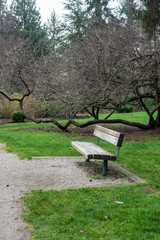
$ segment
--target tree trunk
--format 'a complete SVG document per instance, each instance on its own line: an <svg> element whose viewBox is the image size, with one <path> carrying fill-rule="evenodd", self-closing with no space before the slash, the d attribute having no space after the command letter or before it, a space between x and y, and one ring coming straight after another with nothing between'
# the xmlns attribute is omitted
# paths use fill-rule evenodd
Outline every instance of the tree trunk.
<svg viewBox="0 0 160 240"><path fill-rule="evenodd" d="M151 129L155 128L156 124L156 122L153 117L154 116L150 116L148 126L150 126L150 128L153 128Z"/></svg>
<svg viewBox="0 0 160 240"><path fill-rule="evenodd" d="M157 111L156 123L156 127L159 128L160 128L160 106Z"/></svg>

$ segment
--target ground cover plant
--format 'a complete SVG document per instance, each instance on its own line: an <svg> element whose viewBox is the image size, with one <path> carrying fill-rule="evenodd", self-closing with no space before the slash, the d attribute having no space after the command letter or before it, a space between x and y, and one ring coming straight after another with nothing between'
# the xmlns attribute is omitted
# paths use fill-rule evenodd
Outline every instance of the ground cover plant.
<svg viewBox="0 0 160 240"><path fill-rule="evenodd" d="M119 125L108 125L107 127L125 132L125 140L120 152L117 163L119 163L128 170L147 181L146 185L125 186L117 187L68 190L59 192L51 190L49 191L33 191L24 197L25 209L24 218L33 228L32 237L35 239L45 240L60 239L68 240L73 239L88 239L92 240L96 239L125 240L143 240L147 239L159 240L160 230L159 224L160 216L160 184L159 180L160 170L160 130L150 130L144 131ZM96 139L92 137L94 126L84 129L70 128L68 132L62 132L51 124L19 123L0 126L0 139L7 144L7 150L18 154L20 158L29 158L32 156L78 156L79 154L70 144L72 140L82 140L95 142ZM139 113L130 113L124 114L125 119L138 117L143 123L145 117L143 112ZM101 140L100 145L110 151L115 152L114 146L105 143ZM84 122L86 119L80 119L76 121Z"/></svg>

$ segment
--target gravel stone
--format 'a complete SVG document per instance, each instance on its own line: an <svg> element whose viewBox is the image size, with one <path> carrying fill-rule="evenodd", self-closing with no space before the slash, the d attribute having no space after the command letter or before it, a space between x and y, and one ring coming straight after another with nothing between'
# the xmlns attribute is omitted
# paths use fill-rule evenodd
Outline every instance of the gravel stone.
<svg viewBox="0 0 160 240"><path fill-rule="evenodd" d="M89 180L86 175L86 172L82 169L78 167L75 161L83 158L62 157L40 158L34 158L31 160L19 160L17 156L7 152L3 150L4 146L3 144L0 144L0 210L1 215L0 222L0 240L31 240L29 232L26 228L26 223L22 219L21 215L22 203L20 200L24 193L33 189L41 189L46 190L51 189L58 190L70 188L100 186L100 184L104 183L109 185L113 183L120 184L127 183L128 180L120 179L115 180L111 179L101 180Z"/></svg>

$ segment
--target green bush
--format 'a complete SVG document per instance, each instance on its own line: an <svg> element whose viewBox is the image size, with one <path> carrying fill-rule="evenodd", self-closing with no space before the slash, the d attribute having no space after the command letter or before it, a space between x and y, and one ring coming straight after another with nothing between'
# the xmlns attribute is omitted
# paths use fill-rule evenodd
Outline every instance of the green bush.
<svg viewBox="0 0 160 240"><path fill-rule="evenodd" d="M1 113L0 115L0 119L4 118L3 117Z"/></svg>
<svg viewBox="0 0 160 240"><path fill-rule="evenodd" d="M122 113L127 113L132 112L133 108L131 105L123 105L125 106L121 106L120 111Z"/></svg>
<svg viewBox="0 0 160 240"><path fill-rule="evenodd" d="M15 112L11 115L11 119L16 122L23 122L25 118L25 117L22 112L18 111L16 112Z"/></svg>

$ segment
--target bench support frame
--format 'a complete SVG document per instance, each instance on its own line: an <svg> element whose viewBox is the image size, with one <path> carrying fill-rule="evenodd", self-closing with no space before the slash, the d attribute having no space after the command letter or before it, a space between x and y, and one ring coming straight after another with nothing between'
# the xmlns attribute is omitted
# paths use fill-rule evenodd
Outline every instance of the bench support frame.
<svg viewBox="0 0 160 240"><path fill-rule="evenodd" d="M104 176L107 175L108 165L108 160L103 160L103 174ZM119 151L120 151L120 147L117 147L116 153L115 156L115 161L118 157ZM98 138L97 137L96 145L98 145L100 139ZM85 160L88 162L89 162L89 159Z"/></svg>
<svg viewBox="0 0 160 240"><path fill-rule="evenodd" d="M108 160L104 160L103 163L103 175L105 176L107 174L108 166Z"/></svg>

